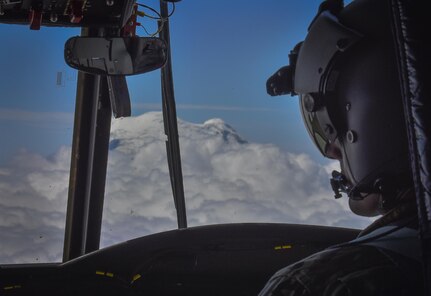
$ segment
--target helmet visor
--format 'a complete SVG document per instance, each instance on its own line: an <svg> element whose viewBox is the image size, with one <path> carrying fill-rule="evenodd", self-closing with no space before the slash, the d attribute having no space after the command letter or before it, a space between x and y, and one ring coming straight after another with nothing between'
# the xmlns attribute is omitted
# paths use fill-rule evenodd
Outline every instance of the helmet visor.
<svg viewBox="0 0 431 296"><path fill-rule="evenodd" d="M326 136L318 119L316 112L309 112L305 107L304 100L301 95L300 102L300 107L302 116L308 132L312 140L315 145L319 150L323 156L328 157L326 153L327 148L330 141Z"/></svg>

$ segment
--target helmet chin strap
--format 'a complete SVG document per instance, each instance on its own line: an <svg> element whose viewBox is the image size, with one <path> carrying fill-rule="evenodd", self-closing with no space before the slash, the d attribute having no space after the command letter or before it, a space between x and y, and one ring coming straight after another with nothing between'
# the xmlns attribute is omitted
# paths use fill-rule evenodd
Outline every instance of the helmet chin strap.
<svg viewBox="0 0 431 296"><path fill-rule="evenodd" d="M372 190L368 190L360 189L360 184L353 186L345 176L345 175L340 172L334 170L332 173L332 177L330 180L331 187L334 192L334 197L337 199L342 197L342 193L346 193L348 197L354 200L362 200L371 194L379 194L379 212L384 213L393 208L402 195L409 189L408 182L404 186L400 186L400 183L404 183L402 181L398 182L396 180L387 178L380 178L375 181Z"/></svg>
<svg viewBox="0 0 431 296"><path fill-rule="evenodd" d="M361 200L367 196L367 195L363 196L356 186L352 186L352 185L345 176L345 175L340 172L334 170L333 172L332 170L332 179L331 177L330 182L333 192L334 190L334 197L337 199L342 197L341 193L345 193L347 194L349 198L351 198L355 200Z"/></svg>
<svg viewBox="0 0 431 296"><path fill-rule="evenodd" d="M334 170L332 173L332 177L330 180L331 187L334 192L334 197L337 199L342 197L342 193L346 193L348 197L354 200L362 200L371 194L375 193L383 195L388 196L389 191L384 189L391 188L389 196L390 195L395 192L390 186L383 186L383 179L378 179L374 184L372 190L364 190L364 188L360 188L360 183L356 185L352 185L350 181L346 177L343 173Z"/></svg>

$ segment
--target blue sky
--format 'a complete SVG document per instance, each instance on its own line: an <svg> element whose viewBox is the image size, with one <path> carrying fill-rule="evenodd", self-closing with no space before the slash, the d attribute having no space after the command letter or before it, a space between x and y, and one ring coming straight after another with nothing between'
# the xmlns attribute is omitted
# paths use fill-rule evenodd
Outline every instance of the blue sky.
<svg viewBox="0 0 431 296"><path fill-rule="evenodd" d="M274 143L292 152L306 152L316 160L323 161L312 146L301 121L296 99L288 96L272 98L267 95L265 89L266 79L281 66L287 64L289 50L305 36L307 27L321 1L278 0L264 1L230 0L211 1L183 0L177 4L176 11L171 20L171 32L174 78L179 117L192 122L201 122L214 117L220 117L239 131L246 139L263 143ZM0 108L3 114L12 114L16 111L46 112L43 120L15 120L0 118L0 135L8 141L2 141L0 162L9 158L17 149L26 148L46 155L54 151L61 145L70 145L72 129L69 116L63 120L51 120L50 115L74 112L76 72L66 66L63 60L63 44L71 36L80 34L78 29L65 29L43 28L39 31L30 31L27 26L1 25L2 44L0 51L1 91ZM150 110L160 109L160 95L159 70L152 73L128 78L134 115ZM140 18L141 23L151 32L155 30L155 21ZM56 72L63 72L63 86L56 86ZM158 1L152 0L144 3L158 9ZM144 29L138 29L138 35L145 36Z"/></svg>

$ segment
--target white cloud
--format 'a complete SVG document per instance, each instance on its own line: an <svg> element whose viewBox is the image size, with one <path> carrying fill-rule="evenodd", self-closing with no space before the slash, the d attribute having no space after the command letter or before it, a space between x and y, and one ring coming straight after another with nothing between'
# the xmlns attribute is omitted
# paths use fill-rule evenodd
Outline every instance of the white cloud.
<svg viewBox="0 0 431 296"><path fill-rule="evenodd" d="M202 124L194 124L179 120L179 127L188 221L190 226L206 224L240 222L282 222L342 226L359 228L368 224L370 220L356 217L349 211L345 201L334 200L328 183L329 173L336 164L324 166L315 162L307 155L287 153L274 145L249 143L240 137L234 129L219 119L212 119ZM102 239L102 246L155 232L176 228L176 217L169 178L165 149L166 136L163 131L163 121L160 112L150 112L141 116L114 120L112 128ZM10 165L0 168L0 262L35 262L61 260L70 158L70 147L63 147L54 155L47 158L23 150L12 160Z"/></svg>
<svg viewBox="0 0 431 296"><path fill-rule="evenodd" d="M22 150L11 161L7 168L0 168L0 263L49 262L61 260L64 231L70 156L70 148L62 147L56 154L48 158Z"/></svg>

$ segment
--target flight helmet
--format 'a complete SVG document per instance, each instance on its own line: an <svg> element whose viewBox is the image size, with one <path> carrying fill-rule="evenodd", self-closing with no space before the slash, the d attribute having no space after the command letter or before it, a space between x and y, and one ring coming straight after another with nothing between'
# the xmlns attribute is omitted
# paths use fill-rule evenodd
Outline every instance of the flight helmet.
<svg viewBox="0 0 431 296"><path fill-rule="evenodd" d="M267 81L267 92L272 95L290 94L299 95L301 112L309 134L314 144L325 157L332 157L328 150L338 149L341 163L341 172L333 171L331 184L337 199L343 191L352 199L361 200L373 193L382 194L385 208L391 207L399 194L411 185L410 169L407 138L394 39L392 34L389 1L379 0L356 0L344 8L341 1L326 1L322 3L318 14L311 23L305 40L297 45L290 53L290 65L282 68Z"/></svg>

